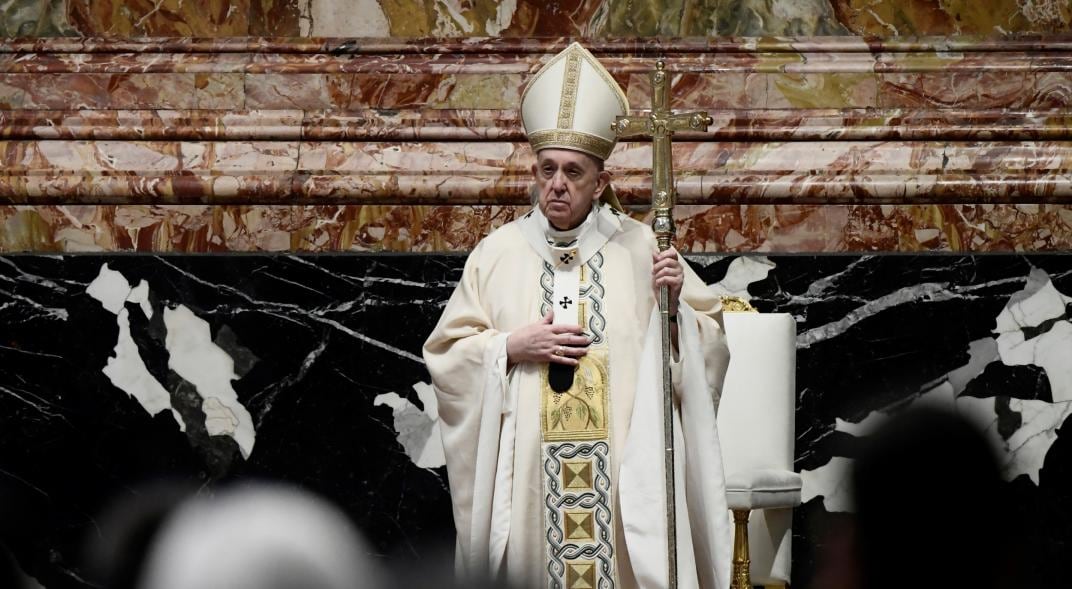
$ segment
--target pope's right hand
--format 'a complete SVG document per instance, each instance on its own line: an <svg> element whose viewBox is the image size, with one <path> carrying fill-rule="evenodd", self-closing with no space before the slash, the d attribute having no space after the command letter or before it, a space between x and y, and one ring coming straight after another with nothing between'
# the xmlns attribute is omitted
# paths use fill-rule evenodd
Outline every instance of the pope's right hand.
<svg viewBox="0 0 1072 589"><path fill-rule="evenodd" d="M580 325L552 325L553 311L546 314L542 320L511 332L507 340L508 363L512 365L523 362L546 363L554 363L575 366L579 363L578 359L587 353L587 347L592 341L583 335Z"/></svg>

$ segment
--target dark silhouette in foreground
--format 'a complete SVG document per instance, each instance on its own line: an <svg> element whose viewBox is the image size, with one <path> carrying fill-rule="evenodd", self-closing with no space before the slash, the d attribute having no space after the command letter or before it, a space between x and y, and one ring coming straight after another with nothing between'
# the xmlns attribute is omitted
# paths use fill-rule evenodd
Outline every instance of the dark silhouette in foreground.
<svg viewBox="0 0 1072 589"><path fill-rule="evenodd" d="M863 589L922 589L958 587L986 588L1009 587L1011 566L1005 546L1009 539L1009 525L998 464L990 444L976 427L950 412L933 409L913 409L893 417L865 442L853 475L856 511L856 556Z"/></svg>

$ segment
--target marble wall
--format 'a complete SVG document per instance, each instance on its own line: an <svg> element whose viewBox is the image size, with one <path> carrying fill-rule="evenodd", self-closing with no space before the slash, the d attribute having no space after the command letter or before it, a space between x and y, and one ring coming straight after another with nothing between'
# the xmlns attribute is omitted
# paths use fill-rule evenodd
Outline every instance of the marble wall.
<svg viewBox="0 0 1072 589"><path fill-rule="evenodd" d="M531 0L384 0L139 0L124 2L90 2L82 0L8 0L3 3L0 36L215 36L440 37L655 36L790 36L867 35L885 37L1063 32L1072 22L1072 9L1064 0L700 0L664 0L641 2L622 0L556 0L544 3Z"/></svg>
<svg viewBox="0 0 1072 589"><path fill-rule="evenodd" d="M435 406L418 352L471 249L481 237L527 210L529 153L515 108L530 75L570 38L586 37L639 110L648 103L647 72L657 56L668 60L674 108L705 108L716 118L710 132L678 136L678 245L713 287L744 296L763 310L791 312L798 323L797 466L805 478L805 504L795 514L793 586L812 587L829 517L849 507L843 487L857 439L903 404L946 404L981 424L1001 455L1011 512L1021 524L1012 540L1030 560L1025 584L1061 584L1072 575L1061 548L1072 542L1072 480L1064 422L1071 402L1072 258L1053 254L1072 250L1072 9L1066 0L550 0L134 0L0 0L0 349L0 491L25 507L26 526L12 544L20 566L49 589L93 587L93 573L81 564L80 551L110 501L131 497L141 482L162 476L198 486L251 477L283 478L319 492L341 504L391 562L426 561L452 529ZM651 147L643 142L622 142L607 164L633 217L645 217Z"/></svg>
<svg viewBox="0 0 1072 589"><path fill-rule="evenodd" d="M100 512L114 499L133 498L143 482L159 476L201 487L240 477L273 477L299 483L339 502L371 538L378 554L410 564L435 554L452 529L437 411L419 349L460 274L464 255L280 255L224 256L83 254L59 256L24 255L0 257L0 453L7 497L20 500L28 525L12 544L21 566L49 589L93 587L94 579L79 558L87 538L100 539ZM999 455L1010 501L993 509L1013 515L1020 525L1009 542L1029 559L1023 586L1061 585L1072 573L1062 548L1072 541L1072 439L1064 424L1072 409L1072 257L1057 255L861 255L729 256L706 254L689 258L701 277L719 291L744 296L763 311L789 312L798 320L797 465L804 479L804 505L795 512L794 586L812 587L828 517L849 507L845 484L858 443L892 408L908 404L947 406L983 426Z"/></svg>
<svg viewBox="0 0 1072 589"><path fill-rule="evenodd" d="M138 252L149 253L302 252L466 252L484 235L528 211L528 206L470 206L326 205L270 206L246 205L76 205L0 206L0 252ZM802 205L727 205L682 205L675 209L678 249L691 252L959 252L1002 253L1032 251L1066 251L1072 248L1072 209L1066 205L1042 204ZM639 209L632 216L645 220L647 213Z"/></svg>
<svg viewBox="0 0 1072 589"><path fill-rule="evenodd" d="M503 39L468 41L199 39L24 39L0 47L0 218L0 251L467 251L485 231L513 218L527 203L532 156L519 125L515 104L529 76L566 41ZM679 193L679 242L686 251L1059 251L1068 248L1072 192L1069 110L1072 94L1072 45L1060 38L887 40L848 38L816 39L604 40L591 43L639 111L648 101L647 70L661 56L673 74L673 107L708 109L716 120L709 132L680 134L674 151ZM622 141L608 161L619 195L641 215L650 187L650 143Z"/></svg>

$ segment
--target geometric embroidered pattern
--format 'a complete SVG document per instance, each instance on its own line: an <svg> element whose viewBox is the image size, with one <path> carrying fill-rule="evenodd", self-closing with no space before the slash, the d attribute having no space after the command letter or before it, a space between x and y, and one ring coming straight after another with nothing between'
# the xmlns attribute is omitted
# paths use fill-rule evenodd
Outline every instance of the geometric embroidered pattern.
<svg viewBox="0 0 1072 589"><path fill-rule="evenodd" d="M615 587L613 524L610 506L611 488L608 443L604 440L593 442L561 442L544 444L545 522L546 526L548 589L611 589Z"/></svg>
<svg viewBox="0 0 1072 589"><path fill-rule="evenodd" d="M560 94L559 112L557 124L557 129L573 129L574 117L581 67L581 56L575 52L571 52L567 55L563 75L564 77Z"/></svg>
<svg viewBox="0 0 1072 589"><path fill-rule="evenodd" d="M606 326L606 320L602 313L605 293L602 278L602 267L604 259L601 252L597 252L588 261L586 271L588 280L581 284L580 296L582 301L588 300L590 309L588 314L587 329L588 334L592 339L592 345L599 345L605 343L604 334Z"/></svg>
<svg viewBox="0 0 1072 589"><path fill-rule="evenodd" d="M568 565L567 572L567 589L596 589L596 567L594 561L576 561Z"/></svg>
<svg viewBox="0 0 1072 589"><path fill-rule="evenodd" d="M603 254L598 252L581 266L577 304L578 324L585 327L585 333L592 341L585 356L579 358L572 383L566 391L556 391L550 387L548 367L541 367L540 413L545 507L543 520L545 533L547 584L548 589L614 589L616 572L610 467L609 422L610 418L609 353L604 336L606 321L602 314L605 290L602 281ZM554 300L554 267L544 261L540 282L542 293L541 317L564 301Z"/></svg>
<svg viewBox="0 0 1072 589"><path fill-rule="evenodd" d="M594 525L594 513L589 510L564 510L565 534L566 540L570 541L587 542L593 541L595 536Z"/></svg>
<svg viewBox="0 0 1072 589"><path fill-rule="evenodd" d="M569 461L563 461L563 488L571 490L587 490L593 488L592 463L590 460L573 460Z"/></svg>

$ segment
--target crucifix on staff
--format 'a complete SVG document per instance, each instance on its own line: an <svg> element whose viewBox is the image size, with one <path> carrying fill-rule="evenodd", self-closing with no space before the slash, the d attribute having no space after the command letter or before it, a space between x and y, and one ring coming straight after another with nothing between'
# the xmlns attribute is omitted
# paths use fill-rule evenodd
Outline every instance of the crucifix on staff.
<svg viewBox="0 0 1072 589"><path fill-rule="evenodd" d="M652 91L652 109L644 116L619 116L612 127L619 138L642 137L652 139L652 224L659 250L666 251L671 247L675 231L672 211L676 197L673 179L671 140L675 131L705 131L713 121L706 112L672 113L669 108L669 78L664 61L660 60L650 75ZM671 384L671 325L669 317L669 294L666 285L659 288L658 303L660 322L664 471L666 506L668 588L677 589L676 511L676 486L674 476L673 392Z"/></svg>

